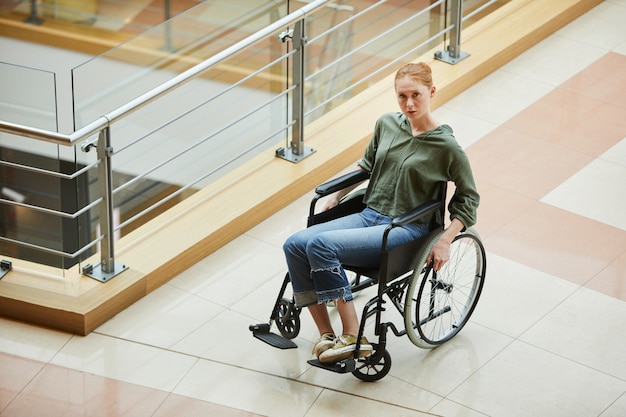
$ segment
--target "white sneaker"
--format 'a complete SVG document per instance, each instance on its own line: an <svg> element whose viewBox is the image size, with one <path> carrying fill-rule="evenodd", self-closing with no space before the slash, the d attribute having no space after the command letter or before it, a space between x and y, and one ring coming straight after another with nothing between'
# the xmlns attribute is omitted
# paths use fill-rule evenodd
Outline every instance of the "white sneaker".
<svg viewBox="0 0 626 417"><path fill-rule="evenodd" d="M324 333L320 338L315 344L313 348L312 354L319 358L322 353L327 350L331 348L335 345L335 335L331 333Z"/></svg>
<svg viewBox="0 0 626 417"><path fill-rule="evenodd" d="M346 359L353 358L357 340L357 336L347 335L337 337L337 338L333 347L322 352L319 357L320 362L325 363L334 363ZM373 346L369 343L365 337L362 337L359 352L359 357L362 358L371 354L373 350Z"/></svg>

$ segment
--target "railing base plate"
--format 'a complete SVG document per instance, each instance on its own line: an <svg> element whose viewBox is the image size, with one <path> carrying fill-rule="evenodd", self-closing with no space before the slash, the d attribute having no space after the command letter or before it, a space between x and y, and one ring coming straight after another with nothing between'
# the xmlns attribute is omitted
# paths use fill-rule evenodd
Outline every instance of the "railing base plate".
<svg viewBox="0 0 626 417"><path fill-rule="evenodd" d="M315 151L314 149L305 146L302 154L294 154L291 148L278 148L276 151L276 156L283 159L296 163L300 161L314 153Z"/></svg>
<svg viewBox="0 0 626 417"><path fill-rule="evenodd" d="M12 270L12 264L10 261L6 260L2 260L0 263L0 279L2 279L8 272Z"/></svg>
<svg viewBox="0 0 626 417"><path fill-rule="evenodd" d="M114 270L111 272L106 272L102 271L101 265L97 265L92 267L90 265L86 265L83 269L83 274L98 281L102 282L106 282L128 269L127 265L116 262L114 264Z"/></svg>
<svg viewBox="0 0 626 417"><path fill-rule="evenodd" d="M470 56L470 54L466 52L461 51L458 57L452 57L449 52L450 51L437 51L435 54L435 59L448 63L453 65Z"/></svg>

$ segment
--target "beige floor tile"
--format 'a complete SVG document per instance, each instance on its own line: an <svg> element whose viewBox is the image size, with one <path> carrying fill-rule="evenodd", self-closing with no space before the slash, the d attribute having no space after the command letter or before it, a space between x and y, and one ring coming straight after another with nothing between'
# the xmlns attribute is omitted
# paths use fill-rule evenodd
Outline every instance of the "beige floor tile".
<svg viewBox="0 0 626 417"><path fill-rule="evenodd" d="M265 242L282 250L282 246L286 239L294 233L306 227L310 204L311 200L315 194L312 190L301 197L285 208L279 211L258 225L246 232L246 235Z"/></svg>
<svg viewBox="0 0 626 417"><path fill-rule="evenodd" d="M626 166L626 136L616 144L599 157L599 159L616 164L622 166Z"/></svg>
<svg viewBox="0 0 626 417"><path fill-rule="evenodd" d="M234 311L251 318L251 323L256 322L261 323L269 321L275 303L279 295L279 291L285 278L286 272L286 266L284 271L278 274L266 283L260 286L259 288L252 292L230 307ZM292 295L290 287L288 285L285 297L291 299Z"/></svg>
<svg viewBox="0 0 626 417"><path fill-rule="evenodd" d="M614 298L585 288L581 288L557 307L538 323L521 336L519 339L535 346L620 379L626 380L626 360L623 343L626 338L626 303Z"/></svg>
<svg viewBox="0 0 626 417"><path fill-rule="evenodd" d="M624 6L613 1L605 1L585 14L555 33L555 35L561 36L603 49L610 50L619 46L626 40L626 36L623 30L623 23L622 19L624 12Z"/></svg>
<svg viewBox="0 0 626 417"><path fill-rule="evenodd" d="M174 392L178 394L207 401L218 404L263 415L294 417L303 416L319 396L322 388L309 385L285 378L280 378L262 373L249 370L238 366L234 367L216 362L200 360L178 385Z"/></svg>
<svg viewBox="0 0 626 417"><path fill-rule="evenodd" d="M188 293L167 283L143 298L96 329L95 332L102 334L164 348L168 348L222 312L224 308L193 294Z"/></svg>
<svg viewBox="0 0 626 417"><path fill-rule="evenodd" d="M597 416L621 396L626 388L626 382L599 372L577 363L521 342L515 342L463 383L448 398L465 406L491 416L526 417L530 415L558 417Z"/></svg>
<svg viewBox="0 0 626 417"><path fill-rule="evenodd" d="M463 406L457 403L447 400L442 400L439 404L429 411L434 414L442 416L469 417L484 417L487 415Z"/></svg>
<svg viewBox="0 0 626 417"><path fill-rule="evenodd" d="M245 235L239 237L227 245L182 273L177 277L170 281L171 285L177 287L222 306L228 307L259 287L285 269L282 250L269 244L261 242L251 237Z"/></svg>
<svg viewBox="0 0 626 417"><path fill-rule="evenodd" d="M592 63L604 54L605 50L561 36L552 36L540 42L532 48L502 67L504 71L513 73L522 77L555 86L559 85Z"/></svg>
<svg viewBox="0 0 626 417"><path fill-rule="evenodd" d="M59 352L52 361L53 364L64 367L156 389L167 391L172 390L181 379L191 368L197 359L189 356L133 342L92 333L87 337L73 337Z"/></svg>
<svg viewBox="0 0 626 417"><path fill-rule="evenodd" d="M71 334L39 327L3 318L0 318L0 352L16 355L25 358L46 362L50 361L59 350L72 338Z"/></svg>
<svg viewBox="0 0 626 417"><path fill-rule="evenodd" d="M552 86L525 78L499 69L471 87L462 94L449 101L446 105L448 109L464 113L495 124L501 124L552 90Z"/></svg>
<svg viewBox="0 0 626 417"><path fill-rule="evenodd" d="M624 215L626 211L626 188L623 183L626 178L626 165L622 166L601 159L597 159L565 181L540 200L543 202L614 227L626 232L626 219Z"/></svg>
<svg viewBox="0 0 626 417"><path fill-rule="evenodd" d="M408 364L400 362L397 356L398 350L391 348L392 366L391 373L380 380L373 383L367 383L360 380L351 374L337 374L313 367L311 368L297 380L320 386L340 392L412 409L425 410L429 409L439 402L442 397L434 393L394 376L393 372L396 367L402 368ZM408 338L404 337L404 348L409 349L415 354L420 349L410 344Z"/></svg>
<svg viewBox="0 0 626 417"><path fill-rule="evenodd" d="M387 346L393 360L390 375L412 385L419 387L442 397L446 397L469 377L490 361L511 342L512 338L476 324L471 321L453 339L434 349L421 349L411 343L406 337L399 339L391 338Z"/></svg>
<svg viewBox="0 0 626 417"><path fill-rule="evenodd" d="M312 343L300 338L293 340L299 347L295 349L282 350L271 346L253 337L248 326L258 321L231 311L226 311L195 331L180 342L173 346L173 350L198 357L283 377L296 378L308 369L306 362L310 357ZM311 333L314 328L312 323L306 327Z"/></svg>
<svg viewBox="0 0 626 417"><path fill-rule="evenodd" d="M487 253L487 270L484 287L478 304L472 317L472 321L493 330L514 338L518 337L532 326L580 287L566 280L560 279L525 265L491 253Z"/></svg>
<svg viewBox="0 0 626 417"><path fill-rule="evenodd" d="M626 392L614 403L609 406L599 417L621 417L626 415Z"/></svg>

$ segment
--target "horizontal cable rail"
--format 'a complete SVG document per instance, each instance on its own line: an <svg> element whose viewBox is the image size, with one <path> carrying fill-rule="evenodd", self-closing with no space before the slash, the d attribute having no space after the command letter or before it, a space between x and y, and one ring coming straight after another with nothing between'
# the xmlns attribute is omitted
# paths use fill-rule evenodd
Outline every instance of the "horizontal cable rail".
<svg viewBox="0 0 626 417"><path fill-rule="evenodd" d="M497 3L497 0L491 0L486 3L482 5L475 10L465 16L462 17L461 21L464 22L470 19L476 15L483 11L489 7Z"/></svg>
<svg viewBox="0 0 626 417"><path fill-rule="evenodd" d="M84 167L83 169L78 170L71 174L66 174L55 171L48 170L29 166L21 164L14 163L6 161L0 161L0 165L16 169L42 174L53 177L60 178L68 180L72 180L85 173L90 169L97 166L98 162L93 163Z"/></svg>
<svg viewBox="0 0 626 417"><path fill-rule="evenodd" d="M10 201L0 197L0 203L8 204L17 207L26 208L38 212L57 216L62 218L71 219L76 219L76 218L97 206L103 200L102 196L79 210L75 211L77 212L69 213L63 212L61 211L23 203L16 201Z"/></svg>

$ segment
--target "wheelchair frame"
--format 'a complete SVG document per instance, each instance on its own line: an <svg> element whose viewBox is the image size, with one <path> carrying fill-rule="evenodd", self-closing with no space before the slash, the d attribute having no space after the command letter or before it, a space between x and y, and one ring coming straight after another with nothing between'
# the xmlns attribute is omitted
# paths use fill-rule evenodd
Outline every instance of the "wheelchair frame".
<svg viewBox="0 0 626 417"><path fill-rule="evenodd" d="M433 348L449 340L457 334L467 322L475 308L483 288L486 270L486 260L484 248L478 234L471 228L456 236L451 246L451 258L441 270L436 272L426 262L427 257L443 231L443 225L433 223L427 236L387 250L387 236L393 228L411 223L420 218L436 213L443 223L445 211L447 183L441 183L438 199L421 205L405 215L394 218L385 231L383 237L381 260L379 269L368 269L344 265L344 269L357 275L351 283L351 292L355 293L378 284L377 294L364 305L359 328L358 341L363 337L368 319L375 317L374 331L378 340L371 355L359 359L359 342L356 347L353 358L330 364L324 364L315 359L307 361L310 365L338 373L351 373L362 381L372 382L383 378L391 369L391 357L386 349L387 333L390 329L398 337L407 335L412 343L422 348ZM290 281L288 272L284 279L268 323L256 324L248 326L255 337L275 347L285 349L298 347L292 340L300 333L300 309L295 306L293 299L285 298L285 292ZM362 170L357 170L318 186L310 205L307 227L360 211L365 207L362 201L363 192L355 192L345 197L337 207L321 213L315 213L315 206L318 200L337 191L368 179L370 174ZM383 322L382 315L389 300L404 319L404 329L400 329L392 322ZM270 332L273 323L277 325L280 335Z"/></svg>

